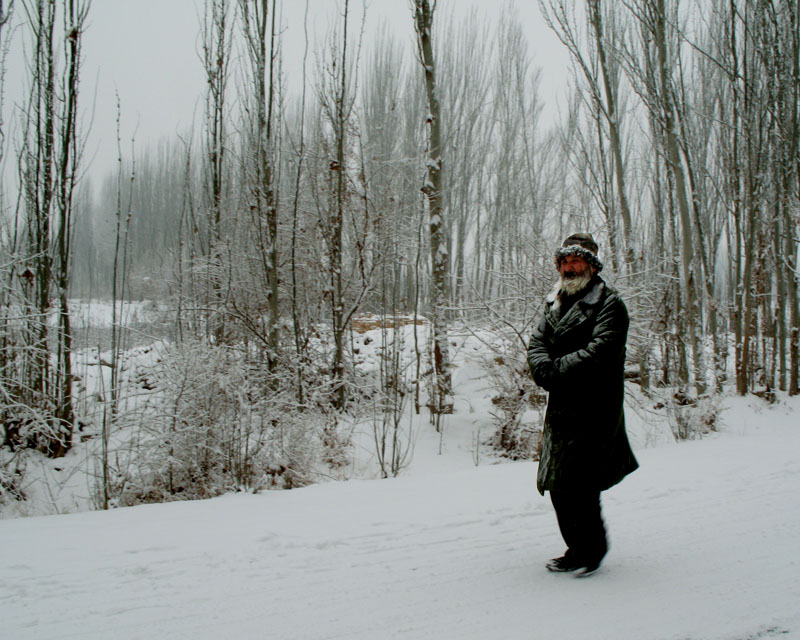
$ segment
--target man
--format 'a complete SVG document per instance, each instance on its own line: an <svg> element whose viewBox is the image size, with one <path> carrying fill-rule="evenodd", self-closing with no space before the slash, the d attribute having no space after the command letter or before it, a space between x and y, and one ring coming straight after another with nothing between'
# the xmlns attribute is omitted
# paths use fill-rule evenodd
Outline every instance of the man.
<svg viewBox="0 0 800 640"><path fill-rule="evenodd" d="M582 577L596 572L608 550L605 526L602 518L600 495L638 467L625 431L623 402L625 349L629 321L626 307L618 295L598 274L604 268L597 256L598 247L590 233L577 233L566 238L554 257L560 277L553 292L547 297L544 313L532 334L528 349L528 363L535 382L549 393L537 482L541 495L549 490L562 536L567 546L566 554L547 562L549 571L573 572Z"/></svg>

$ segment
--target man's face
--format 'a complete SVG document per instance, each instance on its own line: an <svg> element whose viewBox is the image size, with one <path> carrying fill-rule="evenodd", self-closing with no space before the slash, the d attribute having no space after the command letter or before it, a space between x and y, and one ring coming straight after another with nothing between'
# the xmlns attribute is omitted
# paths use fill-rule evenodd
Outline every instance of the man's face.
<svg viewBox="0 0 800 640"><path fill-rule="evenodd" d="M579 256L571 255L567 255L561 261L559 267L559 271L563 279L567 280L584 277L593 274L593 269L585 259Z"/></svg>

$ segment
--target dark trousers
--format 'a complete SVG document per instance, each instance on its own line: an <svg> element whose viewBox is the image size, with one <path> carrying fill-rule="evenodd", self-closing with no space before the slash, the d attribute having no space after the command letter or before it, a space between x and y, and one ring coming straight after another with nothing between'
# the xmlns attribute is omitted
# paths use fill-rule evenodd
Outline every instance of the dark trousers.
<svg viewBox="0 0 800 640"><path fill-rule="evenodd" d="M556 513L560 530L567 547L566 556L584 566L599 563L608 551L606 532L601 511L600 491L591 490L564 490L550 492L551 500Z"/></svg>

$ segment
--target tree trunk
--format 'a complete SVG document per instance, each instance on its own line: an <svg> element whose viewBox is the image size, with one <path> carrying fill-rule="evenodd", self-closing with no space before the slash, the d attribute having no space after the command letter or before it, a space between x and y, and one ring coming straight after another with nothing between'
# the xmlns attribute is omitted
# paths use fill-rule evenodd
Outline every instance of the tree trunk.
<svg viewBox="0 0 800 640"><path fill-rule="evenodd" d="M435 411L441 414L452 412L453 406L446 309L448 297L447 288L449 261L443 216L444 212L442 202L443 164L441 138L441 109L438 101L432 38L432 31L435 5L428 0L414 0L415 22L420 59L423 66L428 107L428 145L426 178L422 190L428 200L429 216L429 235L432 265L432 307L431 311L433 330L434 368L436 376L436 388Z"/></svg>
<svg viewBox="0 0 800 640"><path fill-rule="evenodd" d="M250 200L249 204L268 299L267 362L270 372L275 369L279 347L279 324L280 320L278 258L278 206L274 178L273 160L275 143L273 126L275 101L276 13L276 2L272 3L271 24L267 21L270 10L268 0L239 0L240 10L254 88L254 123L250 123L251 138L248 142L250 151L245 160L245 171L249 184Z"/></svg>
<svg viewBox="0 0 800 640"><path fill-rule="evenodd" d="M612 79L609 68L609 62L607 58L605 37L603 28L601 0L587 0L589 12L589 18L593 28L602 77L606 101L603 111L609 128L609 140L611 148L613 178L616 182L617 198L623 233L623 261L628 269L632 265L634 254L632 244L632 226L630 208L628 203L621 141L619 130L619 119L618 100L616 90L618 84Z"/></svg>
<svg viewBox="0 0 800 640"><path fill-rule="evenodd" d="M666 30L666 17L664 0L654 0L652 7L654 22L654 44L657 54L662 112L667 161L675 182L675 193L681 226L680 244L681 248L681 292L686 301L684 308L686 325L693 358L693 371L695 379L695 387L698 395L704 394L706 389L704 359L699 322L700 317L697 290L697 267L692 241L692 227L685 169L681 157L677 131L678 127L675 105L675 97L667 55Z"/></svg>
<svg viewBox="0 0 800 640"><path fill-rule="evenodd" d="M225 317L223 308L226 296L223 290L223 200L226 183L226 160L227 144L226 98L231 42L229 38L228 15L229 9L228 0L206 0L205 21L203 36L203 59L207 82L206 111L205 205L206 209L205 229L206 239L200 246L208 261L208 307L212 310L207 316L207 330L217 343L224 341L225 329Z"/></svg>

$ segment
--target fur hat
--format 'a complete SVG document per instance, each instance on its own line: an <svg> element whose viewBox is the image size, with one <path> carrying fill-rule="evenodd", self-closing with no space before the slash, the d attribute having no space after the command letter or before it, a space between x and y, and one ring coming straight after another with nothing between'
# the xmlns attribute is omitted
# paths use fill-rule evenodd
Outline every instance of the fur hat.
<svg viewBox="0 0 800 640"><path fill-rule="evenodd" d="M567 256L571 255L581 257L590 265L594 267L596 273L601 271L603 267L602 263L597 257L598 246L591 234L587 233L574 233L564 240L561 247L555 254L555 265L557 269L560 268L561 263Z"/></svg>

